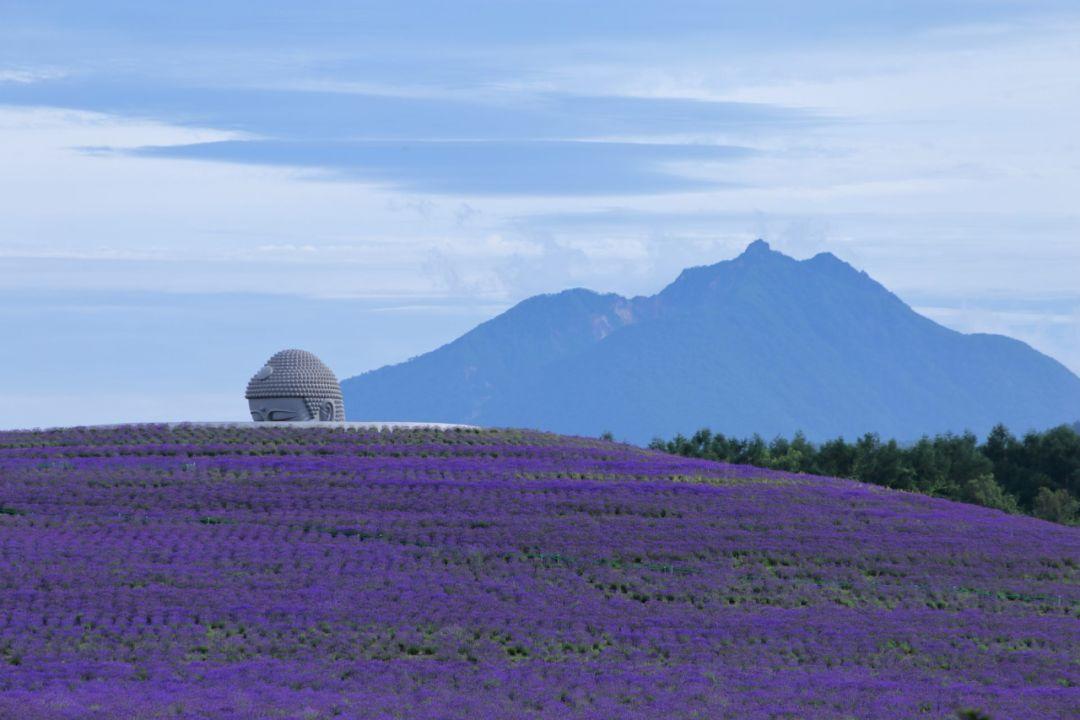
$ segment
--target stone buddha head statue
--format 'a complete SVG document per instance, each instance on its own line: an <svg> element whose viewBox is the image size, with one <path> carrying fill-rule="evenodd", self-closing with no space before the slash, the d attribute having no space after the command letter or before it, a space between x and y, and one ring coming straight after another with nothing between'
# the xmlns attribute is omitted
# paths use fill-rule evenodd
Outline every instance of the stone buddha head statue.
<svg viewBox="0 0 1080 720"><path fill-rule="evenodd" d="M313 354L302 350L288 349L279 352L272 356L258 373L248 382L246 396L253 421L341 421L345 419L342 393L338 381L332 371Z"/></svg>

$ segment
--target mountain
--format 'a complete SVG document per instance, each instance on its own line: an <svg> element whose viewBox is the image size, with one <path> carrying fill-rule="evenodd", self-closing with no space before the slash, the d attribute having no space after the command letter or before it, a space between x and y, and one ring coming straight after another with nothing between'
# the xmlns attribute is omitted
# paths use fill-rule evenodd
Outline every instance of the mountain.
<svg viewBox="0 0 1080 720"><path fill-rule="evenodd" d="M577 289L530 298L443 347L413 359L347 379L342 384L349 418L462 422L493 426L524 426L585 435L611 431L617 437L638 442L704 427L729 434L789 435L800 429L813 439L874 433L910 440L927 433L970 430L983 434L999 421L1018 431L1074 421L1080 408L1080 379L1059 363L1015 339L997 335L956 333L918 314L878 282L827 252L801 262L775 251L759 239L735 259L686 270L656 296L629 298Z"/></svg>

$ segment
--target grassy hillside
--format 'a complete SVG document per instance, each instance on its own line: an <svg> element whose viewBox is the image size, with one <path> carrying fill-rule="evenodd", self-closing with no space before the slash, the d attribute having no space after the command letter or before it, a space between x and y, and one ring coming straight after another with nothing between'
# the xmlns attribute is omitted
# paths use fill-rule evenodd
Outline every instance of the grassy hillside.
<svg viewBox="0 0 1080 720"><path fill-rule="evenodd" d="M618 444L520 431L399 431L380 433L325 429L141 427L0 433L0 717L39 718L808 718L954 718L969 710L994 718L1068 717L1080 714L1080 531L1029 518L851 482L675 457Z"/></svg>

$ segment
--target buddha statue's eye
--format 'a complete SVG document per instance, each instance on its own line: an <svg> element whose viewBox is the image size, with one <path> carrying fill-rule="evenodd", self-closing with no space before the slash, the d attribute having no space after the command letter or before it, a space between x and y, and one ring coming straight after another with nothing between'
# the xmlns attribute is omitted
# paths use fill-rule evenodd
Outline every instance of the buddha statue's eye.
<svg viewBox="0 0 1080 720"><path fill-rule="evenodd" d="M286 421L295 419L297 415L295 412L287 410L270 410L267 419L271 421Z"/></svg>

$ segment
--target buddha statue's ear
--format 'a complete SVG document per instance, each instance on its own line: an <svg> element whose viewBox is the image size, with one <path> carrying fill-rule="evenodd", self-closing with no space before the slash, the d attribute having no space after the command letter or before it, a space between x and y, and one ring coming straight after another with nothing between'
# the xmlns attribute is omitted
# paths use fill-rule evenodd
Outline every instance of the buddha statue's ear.
<svg viewBox="0 0 1080 720"><path fill-rule="evenodd" d="M332 401L327 400L321 403L319 410L319 420L323 421L334 420L334 406Z"/></svg>

